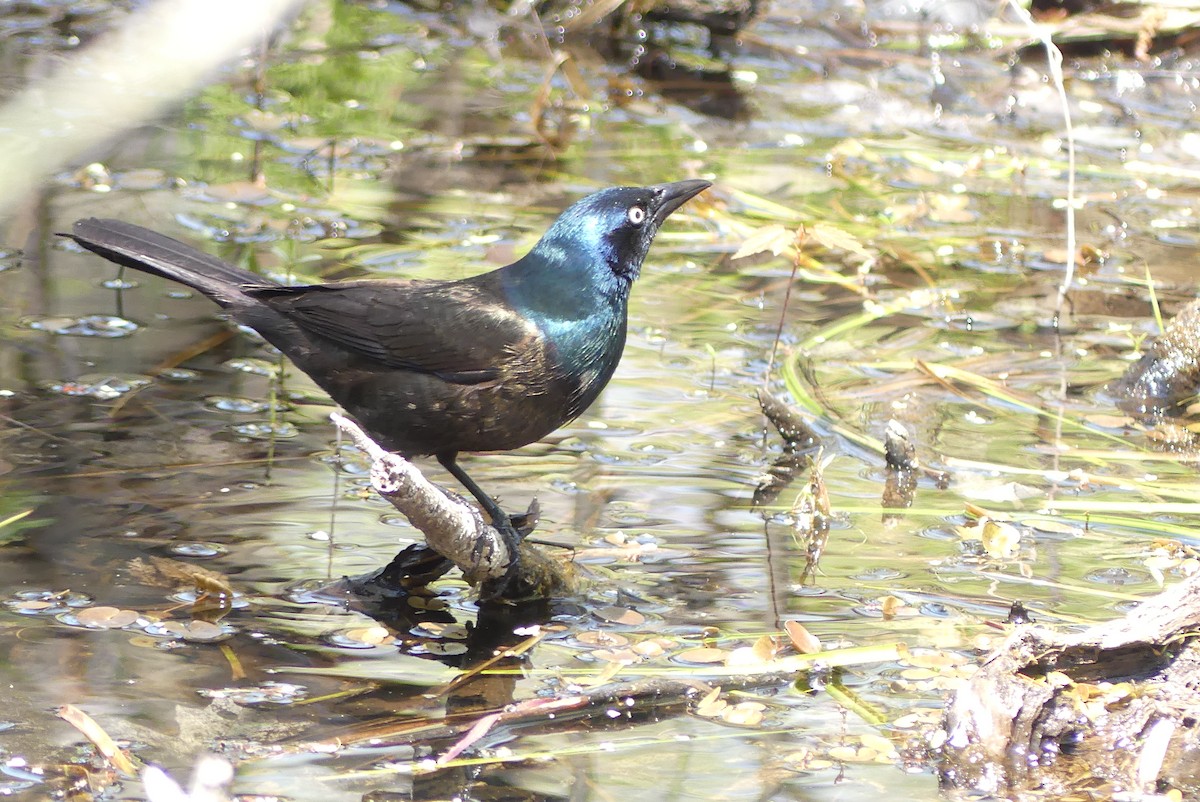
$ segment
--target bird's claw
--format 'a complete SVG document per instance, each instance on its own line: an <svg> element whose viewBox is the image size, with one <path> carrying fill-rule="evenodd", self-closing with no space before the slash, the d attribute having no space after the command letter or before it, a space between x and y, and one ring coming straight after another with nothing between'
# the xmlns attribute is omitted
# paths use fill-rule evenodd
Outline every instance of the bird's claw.
<svg viewBox="0 0 1200 802"><path fill-rule="evenodd" d="M500 577L485 582L481 589L481 601L491 601L503 598L520 572L520 544L522 536L509 516L503 515L500 520L492 520L492 526L502 538L509 553L509 560L504 574ZM474 547L473 556L477 563L481 560L485 539L480 539Z"/></svg>

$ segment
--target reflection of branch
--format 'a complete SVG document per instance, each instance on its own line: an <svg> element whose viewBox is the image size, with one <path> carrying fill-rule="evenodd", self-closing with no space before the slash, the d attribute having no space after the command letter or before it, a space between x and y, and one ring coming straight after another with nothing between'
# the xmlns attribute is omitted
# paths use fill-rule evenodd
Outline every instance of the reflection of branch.
<svg viewBox="0 0 1200 802"><path fill-rule="evenodd" d="M774 461L755 489L752 503L757 507L773 503L779 495L811 462L811 457L821 445L821 440L814 430L796 413L770 393L760 389L757 394L762 412L776 428L784 440L784 454Z"/></svg>
<svg viewBox="0 0 1200 802"><path fill-rule="evenodd" d="M884 509L906 509L912 506L915 494L919 464L916 454L916 448L906 428L898 420L890 419L886 427L885 434L885 461L887 468L885 484L882 497L882 505ZM902 517L885 512L882 517L884 524L895 525Z"/></svg>
<svg viewBox="0 0 1200 802"><path fill-rule="evenodd" d="M354 423L337 411L330 417L372 461L371 480L375 490L405 516L424 535L429 546L460 568L469 583L478 585L503 578L514 558L498 531L485 523L479 511L464 499L429 482L411 462L384 449L372 440ZM506 596L549 595L565 591L572 584L570 575L561 564L548 558L535 548L522 546L518 574L505 590Z"/></svg>

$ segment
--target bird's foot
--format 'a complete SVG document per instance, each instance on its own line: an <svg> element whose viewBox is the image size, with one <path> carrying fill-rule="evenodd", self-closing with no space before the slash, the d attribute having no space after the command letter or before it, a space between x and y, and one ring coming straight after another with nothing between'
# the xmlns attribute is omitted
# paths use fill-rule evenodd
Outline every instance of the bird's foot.
<svg viewBox="0 0 1200 802"><path fill-rule="evenodd" d="M493 601L507 597L520 572L520 544L522 535L509 516L505 515L501 521L493 520L492 527L496 529L504 542L509 554L509 560L505 572L502 576L489 580L482 585L480 597L482 601ZM477 544L475 558L480 558L479 550L482 544Z"/></svg>
<svg viewBox="0 0 1200 802"><path fill-rule="evenodd" d="M530 503L525 513L511 515L507 516L509 524L516 532L520 539L526 538L535 528L540 519L540 505L535 497Z"/></svg>
<svg viewBox="0 0 1200 802"><path fill-rule="evenodd" d="M509 561L503 576L487 581L481 589L481 601L491 601L503 598L511 598L517 595L514 584L520 573L520 554L521 542L535 527L540 517L540 506L535 498L524 514L510 515L497 508L489 512L492 518L491 525L500 535L509 553ZM476 544L473 556L476 562L482 562L483 540Z"/></svg>

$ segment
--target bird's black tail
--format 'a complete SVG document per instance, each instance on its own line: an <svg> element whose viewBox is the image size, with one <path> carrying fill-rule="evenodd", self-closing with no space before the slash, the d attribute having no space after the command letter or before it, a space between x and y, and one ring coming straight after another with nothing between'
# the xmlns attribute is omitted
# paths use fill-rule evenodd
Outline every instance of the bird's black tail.
<svg viewBox="0 0 1200 802"><path fill-rule="evenodd" d="M87 218L74 223L72 233L65 235L83 247L117 264L176 281L201 292L223 306L239 306L246 303L245 289L272 284L269 280L230 264L176 240L139 226L112 219Z"/></svg>

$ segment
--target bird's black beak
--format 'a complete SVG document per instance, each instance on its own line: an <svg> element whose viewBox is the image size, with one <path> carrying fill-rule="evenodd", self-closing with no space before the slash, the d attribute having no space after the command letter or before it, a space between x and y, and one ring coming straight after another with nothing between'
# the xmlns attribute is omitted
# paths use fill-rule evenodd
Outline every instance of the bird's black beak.
<svg viewBox="0 0 1200 802"><path fill-rule="evenodd" d="M655 185L648 188L654 192L656 207L653 213L653 217L656 227L661 225L669 215L697 194L711 186L711 182L698 179Z"/></svg>

